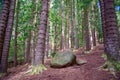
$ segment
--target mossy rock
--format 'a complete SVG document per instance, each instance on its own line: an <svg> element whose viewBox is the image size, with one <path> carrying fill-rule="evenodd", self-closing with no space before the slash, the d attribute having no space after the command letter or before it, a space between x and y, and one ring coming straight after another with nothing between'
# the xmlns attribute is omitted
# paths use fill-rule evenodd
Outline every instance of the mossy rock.
<svg viewBox="0 0 120 80"><path fill-rule="evenodd" d="M72 51L70 50L65 50L62 52L56 53L56 54L51 60L51 67L58 68L60 68L70 66L76 63L76 57Z"/></svg>

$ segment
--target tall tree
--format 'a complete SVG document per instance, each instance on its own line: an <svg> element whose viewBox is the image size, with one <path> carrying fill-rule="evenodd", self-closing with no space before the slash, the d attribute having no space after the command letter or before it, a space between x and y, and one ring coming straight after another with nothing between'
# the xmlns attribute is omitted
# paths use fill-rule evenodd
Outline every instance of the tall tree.
<svg viewBox="0 0 120 80"><path fill-rule="evenodd" d="M44 57L45 45L46 31L47 26L48 14L48 8L49 0L42 0L42 9L40 19L40 24L38 33L38 37L36 49L35 60L35 65L44 64Z"/></svg>
<svg viewBox="0 0 120 80"><path fill-rule="evenodd" d="M9 11L9 7L10 3L9 0L4 0L3 3L2 9L0 17L0 64L1 62L2 52L4 40L5 32L7 24Z"/></svg>
<svg viewBox="0 0 120 80"><path fill-rule="evenodd" d="M18 31L18 23L19 19L18 21L19 14L20 2L19 0L16 0L16 17L15 30L14 35L15 33L14 40L14 66L17 66L17 52L18 48L17 47L17 43Z"/></svg>
<svg viewBox="0 0 120 80"><path fill-rule="evenodd" d="M66 0L66 27L67 25L66 30L66 48L71 48L71 31L70 18L70 0Z"/></svg>
<svg viewBox="0 0 120 80"><path fill-rule="evenodd" d="M6 29L4 41L2 53L2 61L1 59L2 67L2 71L3 73L7 72L7 69L8 57L9 50L11 37L12 33L12 29L14 20L14 12L15 4L15 0L9 0L11 1L10 4L10 10L8 19L7 28Z"/></svg>
<svg viewBox="0 0 120 80"><path fill-rule="evenodd" d="M64 13L64 0L62 0L62 15L61 13L62 17L62 29L61 42L61 49L64 49L65 47L65 32L64 34L65 30L65 24L64 20L65 22L64 18L65 14Z"/></svg>
<svg viewBox="0 0 120 80"><path fill-rule="evenodd" d="M77 46L77 38L76 34L77 36L76 29L76 0L73 0L73 22L74 32L73 30L74 34L74 47L76 50Z"/></svg>
<svg viewBox="0 0 120 80"><path fill-rule="evenodd" d="M102 17L102 25L104 37L104 42L105 52L108 56L108 59L112 59L115 60L120 61L119 44L118 46L119 43L118 38L119 38L118 33L117 21L116 16L114 5L114 0L100 0L101 15Z"/></svg>
<svg viewBox="0 0 120 80"><path fill-rule="evenodd" d="M25 57L25 61L26 63L30 63L31 59L30 61L30 55L31 57L30 52L31 47L30 49L31 45L30 43L31 41L31 30L29 30L28 33L26 43L26 48Z"/></svg>
<svg viewBox="0 0 120 80"><path fill-rule="evenodd" d="M84 23L85 27L85 32L86 44L86 51L92 50L91 49L90 39L89 28L89 21L88 23L89 17L89 8L88 7L84 9L84 17L85 25Z"/></svg>
<svg viewBox="0 0 120 80"><path fill-rule="evenodd" d="M35 52L36 44L36 40L35 42L36 38L35 39L36 35L36 32L39 32L35 29L37 28L38 30L37 22L38 10L38 6L39 0L36 0L34 3L34 0L32 2L35 6L36 7L32 9L33 14L32 12L33 15L34 13L33 26L33 30L31 30L31 58L32 56L31 61L32 65L34 65L35 59ZM36 12L34 15L35 10Z"/></svg>

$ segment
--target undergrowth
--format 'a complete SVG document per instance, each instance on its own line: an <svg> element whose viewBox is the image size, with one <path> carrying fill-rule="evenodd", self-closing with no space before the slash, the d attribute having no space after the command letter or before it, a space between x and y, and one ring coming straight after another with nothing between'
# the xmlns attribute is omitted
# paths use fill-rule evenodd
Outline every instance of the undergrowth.
<svg viewBox="0 0 120 80"><path fill-rule="evenodd" d="M37 65L32 67L32 69L30 73L31 75L38 74L42 73L44 70L48 70L47 69L44 65L40 64L42 65Z"/></svg>
<svg viewBox="0 0 120 80"><path fill-rule="evenodd" d="M112 60L108 60L107 57L108 56L104 53L102 56L106 61L104 65L101 67L104 69L108 69L115 77L116 75L116 74L119 70L120 72L120 62Z"/></svg>

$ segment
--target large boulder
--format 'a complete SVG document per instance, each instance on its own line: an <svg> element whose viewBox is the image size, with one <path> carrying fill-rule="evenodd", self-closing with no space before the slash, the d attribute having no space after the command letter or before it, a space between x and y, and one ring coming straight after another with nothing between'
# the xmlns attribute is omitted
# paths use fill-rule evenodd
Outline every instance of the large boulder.
<svg viewBox="0 0 120 80"><path fill-rule="evenodd" d="M70 50L65 50L65 51L57 53L56 54L51 60L51 67L58 68L60 68L70 66L76 63L76 57L72 51Z"/></svg>

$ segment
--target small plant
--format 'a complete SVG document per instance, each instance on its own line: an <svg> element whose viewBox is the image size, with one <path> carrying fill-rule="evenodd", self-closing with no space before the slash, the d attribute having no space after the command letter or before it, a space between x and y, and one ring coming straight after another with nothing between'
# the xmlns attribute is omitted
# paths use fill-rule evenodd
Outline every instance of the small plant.
<svg viewBox="0 0 120 80"><path fill-rule="evenodd" d="M56 52L53 52L49 55L52 57L54 57L56 54Z"/></svg>
<svg viewBox="0 0 120 80"><path fill-rule="evenodd" d="M44 65L40 64L42 65L37 65L32 67L31 74L34 75L32 74L37 74L41 73L45 70L47 70L47 69Z"/></svg>
<svg viewBox="0 0 120 80"><path fill-rule="evenodd" d="M107 60L107 56L104 52L101 57L105 59L106 60Z"/></svg>
<svg viewBox="0 0 120 80"><path fill-rule="evenodd" d="M107 55L105 54L102 55L102 57L107 61L105 63L101 68L109 70L116 78L116 74L115 73L119 71L120 71L120 62L118 62L112 59L107 59Z"/></svg>

